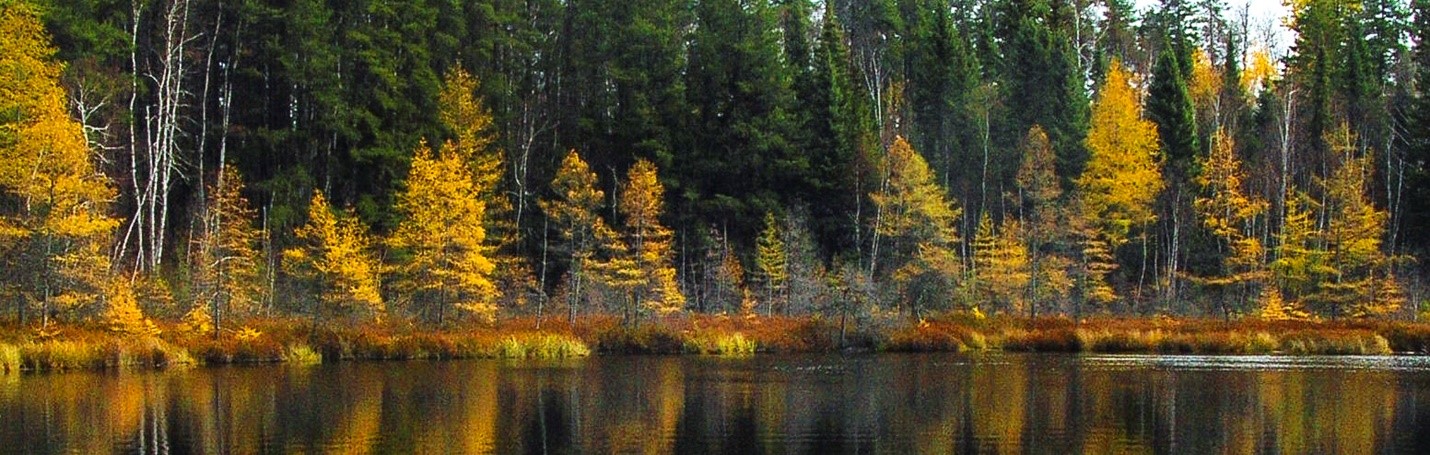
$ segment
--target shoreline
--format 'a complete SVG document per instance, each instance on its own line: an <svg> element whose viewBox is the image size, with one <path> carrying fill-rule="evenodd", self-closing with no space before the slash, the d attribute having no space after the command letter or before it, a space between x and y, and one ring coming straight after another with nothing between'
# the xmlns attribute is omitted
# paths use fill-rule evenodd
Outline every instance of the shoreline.
<svg viewBox="0 0 1430 455"><path fill-rule="evenodd" d="M307 318L256 319L219 336L185 331L181 325L160 325L153 334L117 333L101 326L84 324L53 325L43 332L34 327L4 326L0 342L0 374L126 369L157 369L263 363L306 364L351 361L492 359L554 359L618 355L689 355L744 356L775 353L900 352L1023 352L1180 355L1398 355L1430 353L1430 323L1390 321L1289 321L1098 317L1077 321L1067 318L980 317L963 314L952 314L915 322L902 317L873 318L841 328L838 318L686 315L645 320L633 327L625 327L615 316L584 316L571 325L564 320L546 320L539 330L534 318L512 318L493 324L466 324L434 329L403 321L314 328Z"/></svg>

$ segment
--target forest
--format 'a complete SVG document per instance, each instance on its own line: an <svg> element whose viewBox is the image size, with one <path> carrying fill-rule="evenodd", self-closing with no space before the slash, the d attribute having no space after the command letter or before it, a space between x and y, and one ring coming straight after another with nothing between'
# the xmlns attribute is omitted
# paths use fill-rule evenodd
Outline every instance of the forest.
<svg viewBox="0 0 1430 455"><path fill-rule="evenodd" d="M755 315L855 322L936 317L1161 317L1272 321L1417 320L1421 311L1430 238L1430 53L1430 0L1287 0L1288 17L1252 18L1246 5L1215 0L1167 0L1139 7L1129 0L483 0L464 2L423 0L0 0L0 318L15 328L86 324L124 333L171 331L252 337L247 321L281 317L324 325L398 323L437 328L519 319L574 324L580 317L613 317L624 325L674 315Z"/></svg>

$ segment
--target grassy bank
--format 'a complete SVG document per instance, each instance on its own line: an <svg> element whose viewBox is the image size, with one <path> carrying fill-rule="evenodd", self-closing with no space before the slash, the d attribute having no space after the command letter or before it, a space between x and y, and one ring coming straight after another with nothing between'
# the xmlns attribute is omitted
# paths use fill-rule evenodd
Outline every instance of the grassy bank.
<svg viewBox="0 0 1430 455"><path fill-rule="evenodd" d="M760 353L832 352L847 349L905 352L949 352L986 351L1094 353L1349 355L1353 354L1430 353L1430 324L1387 321L1309 322L1242 320L1092 318L1078 322L1065 318L977 318L954 314L914 323L892 320L844 330L834 321L818 318L752 317L686 315L645 322L631 329L609 316L584 317L575 324L549 320L539 329L534 319L508 319L493 325L471 325L432 329L408 322L315 328L305 319L273 319L249 321L242 329L213 335L188 333L178 326L162 326L159 335L134 336L113 333L100 326L66 325L43 330L10 326L0 328L0 374L24 371L183 367L191 365L273 362L304 364L352 360L553 359L582 357L594 354L647 354L744 356Z"/></svg>

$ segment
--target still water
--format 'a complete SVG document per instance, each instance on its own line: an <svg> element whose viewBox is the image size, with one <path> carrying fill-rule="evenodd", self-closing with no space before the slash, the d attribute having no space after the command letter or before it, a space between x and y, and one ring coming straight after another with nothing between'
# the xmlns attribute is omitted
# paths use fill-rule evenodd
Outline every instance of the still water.
<svg viewBox="0 0 1430 455"><path fill-rule="evenodd" d="M1430 357L1218 357L1084 356L1036 354L880 355L760 356L742 359L682 357L601 357L552 363L485 361L361 363L301 367L268 365L171 371L46 374L0 376L0 453L631 453L1361 453L1430 451Z"/></svg>

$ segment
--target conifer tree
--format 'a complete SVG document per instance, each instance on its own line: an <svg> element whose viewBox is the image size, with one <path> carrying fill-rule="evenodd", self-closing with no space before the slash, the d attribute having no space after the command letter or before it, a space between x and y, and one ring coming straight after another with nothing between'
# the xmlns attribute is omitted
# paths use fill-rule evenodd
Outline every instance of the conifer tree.
<svg viewBox="0 0 1430 455"><path fill-rule="evenodd" d="M333 211L322 192L316 190L309 207L307 223L294 232L299 245L283 251L283 264L287 273L315 284L318 291L317 305L311 314L317 321L325 313L363 317L381 318L385 311L380 293L381 266L371 251L371 242L367 227L349 210L345 209L338 213Z"/></svg>
<svg viewBox="0 0 1430 455"><path fill-rule="evenodd" d="M604 202L604 192L599 189L597 176L575 150L571 150L563 159L551 184L554 195L552 199L539 201L541 208L554 223L561 239L559 250L568 259L567 274L569 281L567 300L569 322L574 324L577 312L582 305L589 271L598 268L597 253L604 249L603 243L615 240L614 232L599 215L600 208Z"/></svg>
<svg viewBox="0 0 1430 455"><path fill-rule="evenodd" d="M1030 277L1028 303L1029 316L1036 317L1039 303L1065 294L1067 290L1067 236L1061 223L1065 220L1068 210L1061 206L1063 191L1055 171L1055 160L1053 150L1046 134L1040 126L1034 125L1027 133L1020 147L1021 163L1016 175L1018 204L1023 240L1028 250Z"/></svg>
<svg viewBox="0 0 1430 455"><path fill-rule="evenodd" d="M874 228L889 244L886 268L891 271L912 316L919 318L928 301L946 296L957 287L957 280L962 268L954 248L959 240L955 224L960 212L945 196L942 188L938 187L926 162L902 137L896 137L887 157L888 169L888 181L883 190L869 195L882 214Z"/></svg>
<svg viewBox="0 0 1430 455"><path fill-rule="evenodd" d="M785 230L776 219L772 212L767 212L765 218L765 227L756 241L756 254L755 261L760 283L764 288L764 298L766 305L766 315L772 314L777 306L782 313L786 311L787 293L787 286L790 276L788 250L784 240Z"/></svg>
<svg viewBox="0 0 1430 455"><path fill-rule="evenodd" d="M239 318L254 311L261 292L259 275L261 260L258 249L260 234L254 226L257 215L242 193L245 187L243 177L236 171L224 166L209 194L210 198L203 229L193 243L196 295L195 307L190 311L189 318L202 326L214 330L215 336L226 327L225 321Z"/></svg>
<svg viewBox="0 0 1430 455"><path fill-rule="evenodd" d="M1234 293L1245 290L1240 288L1264 278L1265 251L1258 236L1254 232L1255 224L1266 212L1269 203L1252 195L1247 195L1243 187L1246 177L1241 161L1235 154L1232 139L1222 130L1217 130L1211 138L1212 146L1207 157L1200 160L1201 171L1195 180L1202 189L1202 194L1193 203L1204 227L1220 241L1220 251L1226 251L1216 274L1199 278L1203 284ZM1227 296L1221 295L1220 302L1222 313L1229 317L1232 309L1226 302Z"/></svg>
<svg viewBox="0 0 1430 455"><path fill-rule="evenodd" d="M10 272L6 274L0 294L11 296L20 323L28 322L31 303L39 301L44 324L48 324L50 314L75 310L100 301L108 282L110 263L107 249L117 221L109 216L107 207L115 191L96 169L81 125L68 117L66 92L59 86L63 65L53 59L55 51L41 22L40 12L26 2L0 2L0 84L0 192L0 251Z"/></svg>
<svg viewBox="0 0 1430 455"><path fill-rule="evenodd" d="M673 266L672 232L661 223L660 218L664 211L664 189L658 180L656 166L648 160L639 160L630 169L620 195L618 209L623 218L622 241L613 243L614 252L603 267L607 281L625 294L622 304L623 317L627 324L633 324L639 314L648 311L665 314L683 310L685 299L677 283L675 270Z"/></svg>
<svg viewBox="0 0 1430 455"><path fill-rule="evenodd" d="M1318 181L1322 194L1325 223L1320 241L1327 254L1326 268L1311 302L1312 307L1326 313L1333 319L1345 316L1357 317L1382 316L1397 310L1401 304L1398 289L1390 270L1390 258L1384 253L1382 243L1386 232L1387 212L1371 203L1368 193L1368 178L1373 161L1369 151L1362 155L1358 150L1356 136L1345 122L1325 138L1341 164L1327 179Z"/></svg>
<svg viewBox="0 0 1430 455"><path fill-rule="evenodd" d="M1108 247L1115 250L1127 241L1132 228L1156 220L1151 205L1163 186L1160 167L1156 160L1159 149L1155 124L1143 119L1127 73L1118 62L1114 62L1093 106L1092 123L1086 144L1091 154L1086 171L1078 178L1078 187L1087 219L1095 222Z"/></svg>
<svg viewBox="0 0 1430 455"><path fill-rule="evenodd" d="M485 103L477 95L480 85L475 78L460 67L454 67L445 75L443 88L439 95L439 116L453 135L451 150L458 160L469 167L476 198L483 204L482 227L484 231L484 244L490 250L485 254L495 267L490 279L502 291L497 298L505 301L508 306L522 306L529 291L534 290L535 280L529 264L521 249L520 217L525 215L514 207L512 199L504 189L510 182L505 177L509 171L504 152L496 146L495 125L492 116Z"/></svg>
<svg viewBox="0 0 1430 455"><path fill-rule="evenodd" d="M500 292L491 282L495 267L489 257L484 220L486 207L473 183L473 176L453 143L448 142L435 156L423 143L415 156L402 193L398 197L397 209L402 217L397 229L388 241L391 246L400 253L398 269L403 277L401 288L413 292L415 302L429 302L434 308L424 308L422 312L439 324L444 323L450 307L463 310L489 320L494 317L494 301Z"/></svg>

